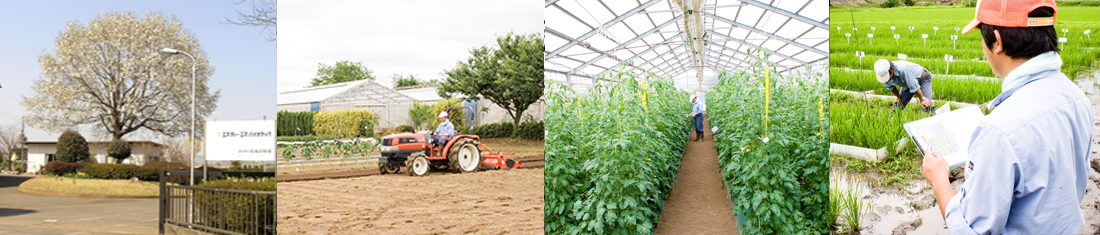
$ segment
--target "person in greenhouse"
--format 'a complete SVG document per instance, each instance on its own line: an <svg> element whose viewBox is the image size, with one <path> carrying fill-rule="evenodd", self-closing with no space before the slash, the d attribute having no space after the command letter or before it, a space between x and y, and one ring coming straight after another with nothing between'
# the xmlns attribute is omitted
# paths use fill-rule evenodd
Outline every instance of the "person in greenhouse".
<svg viewBox="0 0 1100 235"><path fill-rule="evenodd" d="M1054 26L1056 11L1055 2L1050 0L1014 0L1008 5L1005 0L982 0L978 5L975 19L962 30L963 35L975 28L980 30L983 52L994 74L1003 78L1000 95L990 103L992 111L980 121L970 138L968 162L964 163L965 181L957 193L950 183L948 163L937 154L925 155L923 162L923 174L934 191L948 228L952 234L1078 234L1084 223L1080 206L1084 196L1090 172L1089 159L1094 118L1090 102L1081 89L1060 71L1063 62L1059 54L1058 39Z"/></svg>
<svg viewBox="0 0 1100 235"><path fill-rule="evenodd" d="M687 116L693 117L694 121L694 129L696 133L696 137L695 141L703 141L703 120L704 116L702 106L702 104L698 102L698 97L695 95L691 95L690 99L693 104L692 113Z"/></svg>
<svg viewBox="0 0 1100 235"><path fill-rule="evenodd" d="M881 59L875 62L874 67L877 81L881 83L896 96L894 104L902 108L906 107L907 105L914 96L920 100L920 105L927 111L932 111L934 106L932 99L932 84L931 73L923 67L917 64L906 61L890 61L886 59Z"/></svg>
<svg viewBox="0 0 1100 235"><path fill-rule="evenodd" d="M446 143L452 136L457 135L453 125L449 120L449 114L445 111L440 113L438 117L440 122L436 130L433 134L433 142L437 145L442 145Z"/></svg>

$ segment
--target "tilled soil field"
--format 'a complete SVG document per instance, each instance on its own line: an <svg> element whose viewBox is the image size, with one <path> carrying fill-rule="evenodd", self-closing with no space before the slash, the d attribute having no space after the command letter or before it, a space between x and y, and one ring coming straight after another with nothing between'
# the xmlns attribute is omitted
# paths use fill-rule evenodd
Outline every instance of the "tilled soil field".
<svg viewBox="0 0 1100 235"><path fill-rule="evenodd" d="M469 174L435 173L422 177L411 177L403 173L395 175L380 175L352 178L286 182L278 182L278 230L280 234L516 234L543 234L543 199L544 181L542 168L523 168L525 169L481 171Z"/></svg>

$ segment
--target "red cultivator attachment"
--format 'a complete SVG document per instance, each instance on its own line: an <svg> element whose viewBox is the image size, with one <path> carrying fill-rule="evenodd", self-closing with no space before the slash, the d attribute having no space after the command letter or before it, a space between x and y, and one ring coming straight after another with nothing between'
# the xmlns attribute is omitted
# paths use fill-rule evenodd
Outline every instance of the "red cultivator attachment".
<svg viewBox="0 0 1100 235"><path fill-rule="evenodd" d="M483 144L480 144L480 148L484 150L481 154L483 156L483 160L481 161L480 166L484 169L515 169L519 168L523 166L522 162L518 162L511 159L507 159L503 156L510 156L514 153L498 152L494 152L487 147Z"/></svg>

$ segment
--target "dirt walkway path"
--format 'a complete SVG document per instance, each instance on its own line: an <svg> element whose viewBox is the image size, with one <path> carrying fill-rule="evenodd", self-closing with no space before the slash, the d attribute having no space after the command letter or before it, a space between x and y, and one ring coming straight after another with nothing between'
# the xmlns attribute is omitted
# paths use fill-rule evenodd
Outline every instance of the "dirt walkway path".
<svg viewBox="0 0 1100 235"><path fill-rule="evenodd" d="M667 199L654 234L738 234L734 213L727 198L727 191L722 185L722 177L720 173L718 157L710 129L709 122L704 121L705 130L704 141L700 142L690 141L687 145L671 194ZM695 134L691 133L691 140L695 139Z"/></svg>

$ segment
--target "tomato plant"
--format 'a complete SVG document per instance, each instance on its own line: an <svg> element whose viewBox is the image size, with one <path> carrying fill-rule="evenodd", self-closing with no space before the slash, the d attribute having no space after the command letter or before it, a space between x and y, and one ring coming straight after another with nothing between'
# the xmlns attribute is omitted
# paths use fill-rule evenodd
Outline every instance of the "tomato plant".
<svg viewBox="0 0 1100 235"><path fill-rule="evenodd" d="M564 234L650 234L655 227L664 202L670 191L684 151L692 122L687 115L691 108L687 92L677 90L669 79L652 75L640 76L619 72L612 72L600 79L618 82L603 82L588 90L576 91L560 83L548 82L546 95L546 113L545 224L547 233Z"/></svg>
<svg viewBox="0 0 1100 235"><path fill-rule="evenodd" d="M721 170L735 211L747 218L740 226L742 234L828 234L828 155L829 141L827 112L828 96L824 77L820 74L804 77L779 75L772 64L765 59L769 56L764 50L756 49L749 52L754 55L750 62L754 69L735 73L720 73L718 83L707 95L710 124L718 130L714 132L715 146L719 154Z"/></svg>

